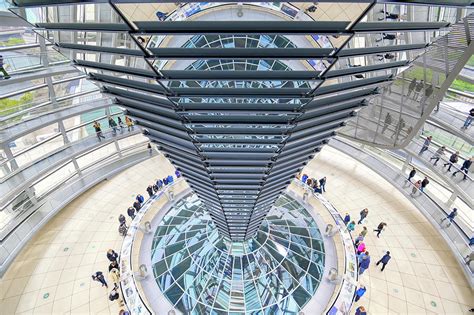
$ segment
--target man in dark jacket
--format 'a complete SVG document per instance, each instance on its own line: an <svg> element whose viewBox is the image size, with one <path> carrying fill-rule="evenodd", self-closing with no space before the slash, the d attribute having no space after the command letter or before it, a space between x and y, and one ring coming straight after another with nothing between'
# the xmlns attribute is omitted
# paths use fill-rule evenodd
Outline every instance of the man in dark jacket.
<svg viewBox="0 0 474 315"><path fill-rule="evenodd" d="M459 151L457 151L450 156L449 161L449 162L444 164L443 167L447 167L445 166L449 165L448 171L450 171L451 167L458 162L459 155Z"/></svg>
<svg viewBox="0 0 474 315"><path fill-rule="evenodd" d="M467 175L470 167L474 158L474 157L468 160L465 160L460 170L460 171L465 173L464 174L463 180L465 180L467 179ZM451 175L455 176L459 171L456 171Z"/></svg>
<svg viewBox="0 0 474 315"><path fill-rule="evenodd" d="M411 182L411 180L416 174L416 170L413 166L413 168L410 172L407 180L410 182Z"/></svg>
<svg viewBox="0 0 474 315"><path fill-rule="evenodd" d="M131 217L132 221L135 217L135 209L134 207L130 207L127 210L127 214Z"/></svg>
<svg viewBox="0 0 474 315"><path fill-rule="evenodd" d="M101 286L106 286L107 289L108 287L107 283L104 277L102 272L101 271L97 271L96 273L92 275L92 279L101 283L103 285Z"/></svg>
<svg viewBox="0 0 474 315"><path fill-rule="evenodd" d="M429 183L429 181L427 177L425 175L425 177L421 183L421 186L420 191L423 192L424 192L424 190Z"/></svg>
<svg viewBox="0 0 474 315"><path fill-rule="evenodd" d="M146 190L148 191L146 192L150 195L148 196L151 197L153 196L153 186L151 185L149 185Z"/></svg>
<svg viewBox="0 0 474 315"><path fill-rule="evenodd" d="M137 212L140 210L141 206L140 202L137 200L133 203L133 206Z"/></svg>
<svg viewBox="0 0 474 315"><path fill-rule="evenodd" d="M382 264L381 272L382 271L383 271L386 265L389 261L391 258L390 253L388 250L385 255L376 263L377 267L381 262Z"/></svg>
<svg viewBox="0 0 474 315"><path fill-rule="evenodd" d="M112 261L117 261L118 257L118 255L113 249L109 249L107 252L107 257L109 261L114 262Z"/></svg>
<svg viewBox="0 0 474 315"><path fill-rule="evenodd" d="M322 192L326 192L325 187L325 185L327 181L326 177L324 177L320 179L319 182Z"/></svg>

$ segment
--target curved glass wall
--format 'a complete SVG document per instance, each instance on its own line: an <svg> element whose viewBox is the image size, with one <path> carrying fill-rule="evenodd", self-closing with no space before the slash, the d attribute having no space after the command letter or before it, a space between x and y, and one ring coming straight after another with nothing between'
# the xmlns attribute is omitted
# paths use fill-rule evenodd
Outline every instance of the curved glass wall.
<svg viewBox="0 0 474 315"><path fill-rule="evenodd" d="M258 314L297 314L313 296L322 280L324 269L324 248L322 236L315 222L305 208L289 196L282 195L261 225L255 238L242 242L233 242L220 236L212 220L205 207L196 195L191 195L179 201L164 217L156 230L152 246L152 263L154 276L163 293L176 308L185 314Z"/></svg>

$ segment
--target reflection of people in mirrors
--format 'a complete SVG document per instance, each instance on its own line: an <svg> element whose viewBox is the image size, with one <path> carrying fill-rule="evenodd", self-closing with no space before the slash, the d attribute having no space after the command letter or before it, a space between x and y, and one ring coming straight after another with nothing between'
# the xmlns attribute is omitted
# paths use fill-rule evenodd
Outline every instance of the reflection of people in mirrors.
<svg viewBox="0 0 474 315"><path fill-rule="evenodd" d="M385 117L384 124L383 128L381 132L383 134L392 122L392 117L390 113L386 113L388 114Z"/></svg>
<svg viewBox="0 0 474 315"><path fill-rule="evenodd" d="M163 12L159 11L157 11L156 14L157 18L161 21L162 21L166 20L167 16L167 14Z"/></svg>
<svg viewBox="0 0 474 315"><path fill-rule="evenodd" d="M392 139L395 135L395 139L398 140L401 131L405 126L405 122L403 118L400 118L400 120L398 122L395 130L391 137Z"/></svg>
<svg viewBox="0 0 474 315"><path fill-rule="evenodd" d="M382 33L382 37L381 38L376 40L376 42L381 42L382 40L393 41L397 39L398 38L399 38L398 34L390 34Z"/></svg>
<svg viewBox="0 0 474 315"><path fill-rule="evenodd" d="M378 54L375 56L377 56L379 61L383 61L384 59L389 60L391 60L395 58L395 54L387 53L383 55Z"/></svg>
<svg viewBox="0 0 474 315"><path fill-rule="evenodd" d="M379 21L388 20L398 21L401 20L402 16L400 14L388 12L389 11L380 10L380 13L384 14L384 16L378 18Z"/></svg>

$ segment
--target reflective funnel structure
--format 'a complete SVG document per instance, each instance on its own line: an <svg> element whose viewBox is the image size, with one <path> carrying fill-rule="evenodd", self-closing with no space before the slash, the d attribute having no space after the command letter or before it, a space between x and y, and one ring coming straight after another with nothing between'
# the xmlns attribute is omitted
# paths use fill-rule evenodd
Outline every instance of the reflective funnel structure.
<svg viewBox="0 0 474 315"><path fill-rule="evenodd" d="M233 3L211 4L203 10L189 10L182 14L160 16L147 20L136 20L133 13L141 4L136 2L116 1L93 3L46 1L30 1L16 1L18 14L37 26L42 34L57 45L58 49L88 73L91 80L98 83L137 123L145 128L149 137L181 172L209 212L221 235L237 242L253 238L271 207L293 178L356 112L360 108L368 104L368 99L378 95L379 87L389 83L400 67L404 67L426 48L427 42L396 44L389 42L378 43L361 39L387 32L434 32L449 25L445 22L365 21L364 17L375 9L375 1L350 6L352 20L316 21L304 10L288 6L279 12L256 10L260 4L245 5ZM371 62L353 63L368 57Z"/></svg>

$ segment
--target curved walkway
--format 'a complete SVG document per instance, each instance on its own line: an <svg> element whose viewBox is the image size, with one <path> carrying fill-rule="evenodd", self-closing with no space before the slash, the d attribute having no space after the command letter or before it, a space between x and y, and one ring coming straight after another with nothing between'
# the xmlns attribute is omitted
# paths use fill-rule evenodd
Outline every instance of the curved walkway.
<svg viewBox="0 0 474 315"><path fill-rule="evenodd" d="M398 190L365 166L344 154L326 146L316 159L309 163L304 172L313 177L328 176L326 197L341 211L348 211L353 218L357 218L361 209L368 207L370 212L365 224L371 230L382 220L389 224L378 240L371 231L365 238L373 263L361 277L361 282L367 286L367 293L355 306L364 305L370 314L404 313L417 314L437 313L442 314L461 314L467 311L474 299L462 272L448 247L438 233L424 217ZM138 191L145 196L146 183L173 171L172 166L161 155L136 166L99 185L73 202L51 221L22 252L0 281L0 309L6 314L20 313L31 314L71 313L76 314L98 313L105 314L118 314L118 302L108 302L107 296L108 292L97 283L91 281L91 274L98 270L107 271L108 262L105 253L108 248L119 250L121 243L117 230L119 213L124 213ZM383 273L374 264L386 250L390 250L393 257ZM359 224L356 233L362 228Z"/></svg>

